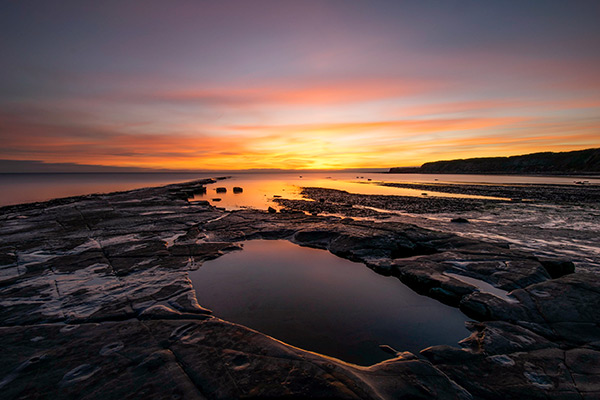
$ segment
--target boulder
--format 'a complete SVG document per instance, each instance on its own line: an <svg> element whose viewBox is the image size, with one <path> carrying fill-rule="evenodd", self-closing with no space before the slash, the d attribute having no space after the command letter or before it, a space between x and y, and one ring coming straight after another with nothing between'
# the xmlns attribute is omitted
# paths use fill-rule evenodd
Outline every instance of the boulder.
<svg viewBox="0 0 600 400"><path fill-rule="evenodd" d="M469 220L465 218L459 217L458 218L454 218L450 221L453 223L469 223Z"/></svg>
<svg viewBox="0 0 600 400"><path fill-rule="evenodd" d="M575 266L572 261L567 259L557 258L552 258L538 257L538 260L546 270L550 276L554 279L559 278L565 275L573 273L575 270Z"/></svg>

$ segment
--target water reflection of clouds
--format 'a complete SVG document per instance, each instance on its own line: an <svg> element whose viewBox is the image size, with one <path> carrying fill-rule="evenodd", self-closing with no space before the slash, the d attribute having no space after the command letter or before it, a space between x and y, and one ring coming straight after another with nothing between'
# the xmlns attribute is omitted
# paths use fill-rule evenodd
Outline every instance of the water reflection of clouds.
<svg viewBox="0 0 600 400"><path fill-rule="evenodd" d="M476 198L496 199L491 197L446 193L404 188L382 186L377 183L382 181L391 182L398 181L399 175L386 175L379 173L360 173L357 177L356 173L341 173L337 172L311 173L302 172L302 175L298 174L237 174L227 180L221 181L209 187L206 194L197 194L193 200L211 200L215 198L221 199L213 205L232 210L246 208L266 209L270 207L279 208L277 204L272 201L276 196L294 200L303 199L301 192L301 187L319 187L346 191L352 193L375 195L389 195L422 197L424 192L431 197ZM416 175L404 176L402 181L417 182L420 180L411 179ZM243 187L243 193L233 193L233 186ZM228 189L226 193L216 193L216 187L224 187ZM430 181L437 180L430 175L426 179Z"/></svg>
<svg viewBox="0 0 600 400"><path fill-rule="evenodd" d="M369 365L391 357L379 349L379 344L387 344L395 348L415 352L434 344L455 344L469 334L464 325L466 318L459 310L414 292L396 278L379 275L362 264L337 257L326 251L299 246L284 240L254 240L243 242L244 251L231 253L204 263L201 269L189 273L200 304L211 309L217 317L245 325L293 345L363 365Z"/></svg>

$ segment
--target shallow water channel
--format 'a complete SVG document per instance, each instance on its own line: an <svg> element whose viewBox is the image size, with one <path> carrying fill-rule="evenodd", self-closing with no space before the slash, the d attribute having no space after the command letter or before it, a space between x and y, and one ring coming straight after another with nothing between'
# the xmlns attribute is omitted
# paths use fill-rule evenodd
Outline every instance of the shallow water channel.
<svg viewBox="0 0 600 400"><path fill-rule="evenodd" d="M189 273L200 304L213 310L215 316L244 325L295 346L361 365L371 365L393 356L380 349L378 345L388 345L399 351L410 351L416 354L425 347L440 344L455 344L470 334L464 325L467 318L460 311L414 292L396 278L379 275L362 264L339 258L326 251L299 246L284 240L254 240L243 243L244 250L227 254L215 260L206 262L197 270Z"/></svg>

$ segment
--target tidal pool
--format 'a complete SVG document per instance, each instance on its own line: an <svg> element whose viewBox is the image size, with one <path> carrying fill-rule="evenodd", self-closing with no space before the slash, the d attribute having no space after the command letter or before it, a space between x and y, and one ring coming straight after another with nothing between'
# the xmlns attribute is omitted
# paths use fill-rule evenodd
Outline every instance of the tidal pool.
<svg viewBox="0 0 600 400"><path fill-rule="evenodd" d="M213 310L215 316L249 327L292 345L361 365L371 365L393 356L380 349L378 345L388 345L399 351L410 351L416 354L422 349L432 345L443 344L456 345L458 341L468 336L469 332L465 327L466 316L456 309L414 292L396 278L379 275L362 264L343 259L323 250L301 247L285 240L254 240L243 243L244 250L227 254L215 260L206 262L190 275L200 304Z"/></svg>

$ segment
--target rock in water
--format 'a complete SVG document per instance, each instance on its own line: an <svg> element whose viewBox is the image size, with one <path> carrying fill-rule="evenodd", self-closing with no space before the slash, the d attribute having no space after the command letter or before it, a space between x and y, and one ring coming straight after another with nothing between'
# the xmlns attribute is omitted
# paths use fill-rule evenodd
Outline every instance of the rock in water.
<svg viewBox="0 0 600 400"><path fill-rule="evenodd" d="M451 222L456 223L470 223L468 222L470 221L465 218L459 217L451 220Z"/></svg>
<svg viewBox="0 0 600 400"><path fill-rule="evenodd" d="M217 187L216 190L217 193L226 193L227 191L228 190L224 187Z"/></svg>
<svg viewBox="0 0 600 400"><path fill-rule="evenodd" d="M379 345L379 348L383 351L389 354L391 354L395 356L399 353L397 350L392 347L388 345Z"/></svg>
<svg viewBox="0 0 600 400"><path fill-rule="evenodd" d="M233 187L233 193L238 194L238 193L242 193L243 192L243 188L241 187Z"/></svg>
<svg viewBox="0 0 600 400"><path fill-rule="evenodd" d="M565 259L558 258L554 259L550 258L542 258L538 257L539 261L553 279L559 278L565 275L573 273L575 271L575 267L572 261Z"/></svg>

